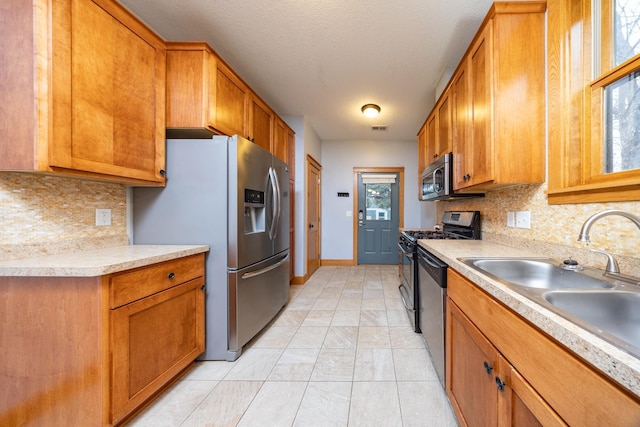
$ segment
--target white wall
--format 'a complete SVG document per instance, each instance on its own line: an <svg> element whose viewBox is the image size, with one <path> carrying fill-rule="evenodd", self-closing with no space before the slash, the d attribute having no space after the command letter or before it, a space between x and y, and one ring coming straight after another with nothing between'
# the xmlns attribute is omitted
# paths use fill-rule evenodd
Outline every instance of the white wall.
<svg viewBox="0 0 640 427"><path fill-rule="evenodd" d="M308 121L304 116L284 116L283 120L296 132L295 153L295 247L295 257L294 276L299 277L306 275L306 174L306 161L307 155L310 155L319 162L321 162L320 140Z"/></svg>
<svg viewBox="0 0 640 427"><path fill-rule="evenodd" d="M321 245L321 258L333 260L351 260L353 256L353 217L346 214L353 210L353 167L404 167L404 227L413 228L432 226L435 222L435 202L424 203L418 202L417 140L397 142L365 141L323 141L321 147L322 178ZM350 198L337 197L337 192L349 192Z"/></svg>

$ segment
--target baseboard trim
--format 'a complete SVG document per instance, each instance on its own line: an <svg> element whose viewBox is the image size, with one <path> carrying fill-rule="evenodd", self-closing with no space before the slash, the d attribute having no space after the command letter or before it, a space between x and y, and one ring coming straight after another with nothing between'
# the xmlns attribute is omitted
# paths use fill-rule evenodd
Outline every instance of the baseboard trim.
<svg viewBox="0 0 640 427"><path fill-rule="evenodd" d="M289 283L292 285L303 285L308 279L309 278L305 275L306 276L294 276L293 280Z"/></svg>
<svg viewBox="0 0 640 427"><path fill-rule="evenodd" d="M353 266L357 265L353 259L337 259L333 260L327 259L324 259L320 260L320 265L323 266Z"/></svg>

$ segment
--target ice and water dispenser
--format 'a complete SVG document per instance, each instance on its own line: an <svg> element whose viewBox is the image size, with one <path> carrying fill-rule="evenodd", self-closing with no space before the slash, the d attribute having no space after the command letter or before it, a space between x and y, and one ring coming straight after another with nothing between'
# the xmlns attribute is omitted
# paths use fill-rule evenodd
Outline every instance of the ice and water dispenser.
<svg viewBox="0 0 640 427"><path fill-rule="evenodd" d="M265 231L266 214L265 209L265 195L264 191L245 189L244 200L244 233L248 234Z"/></svg>

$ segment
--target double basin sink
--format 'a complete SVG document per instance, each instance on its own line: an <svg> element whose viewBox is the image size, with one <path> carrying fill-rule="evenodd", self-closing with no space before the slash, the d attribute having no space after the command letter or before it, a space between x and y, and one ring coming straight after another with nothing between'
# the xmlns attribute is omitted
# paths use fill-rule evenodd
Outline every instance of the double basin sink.
<svg viewBox="0 0 640 427"><path fill-rule="evenodd" d="M601 271L587 268L581 271L562 269L558 261L546 258L460 258L459 260L474 269L502 283L509 288L534 301L618 347L640 358L640 286L634 285L604 277Z"/></svg>

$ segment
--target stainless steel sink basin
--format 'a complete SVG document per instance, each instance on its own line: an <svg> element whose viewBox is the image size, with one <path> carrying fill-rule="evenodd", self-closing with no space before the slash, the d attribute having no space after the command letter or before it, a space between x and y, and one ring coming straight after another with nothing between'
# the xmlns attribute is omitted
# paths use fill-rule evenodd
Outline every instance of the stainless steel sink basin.
<svg viewBox="0 0 640 427"><path fill-rule="evenodd" d="M534 258L466 258L460 260L472 267L508 284L512 284L529 288L544 289L559 289L584 288L594 289L612 288L612 284L606 281L583 273L559 268L559 262L550 259L542 258L538 259Z"/></svg>
<svg viewBox="0 0 640 427"><path fill-rule="evenodd" d="M618 347L640 358L640 287L604 277L602 271L586 267L583 271L572 271L559 268L560 262L551 258L458 258L461 262L517 292Z"/></svg>
<svg viewBox="0 0 640 427"><path fill-rule="evenodd" d="M602 332L610 334L635 347L635 353L640 349L640 292L616 291L550 291L543 294L544 300L560 311L562 315L579 324L586 321L585 329L596 329L595 333Z"/></svg>

